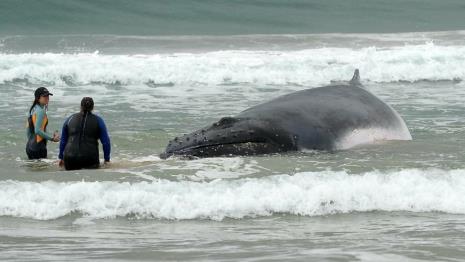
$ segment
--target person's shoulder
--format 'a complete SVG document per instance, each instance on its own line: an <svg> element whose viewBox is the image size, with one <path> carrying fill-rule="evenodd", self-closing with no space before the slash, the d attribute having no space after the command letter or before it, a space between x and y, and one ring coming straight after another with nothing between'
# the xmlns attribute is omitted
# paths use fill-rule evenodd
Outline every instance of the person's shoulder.
<svg viewBox="0 0 465 262"><path fill-rule="evenodd" d="M99 116L101 115L93 114L95 116L99 123L103 123L104 125L105 122L103 118L104 117Z"/></svg>
<svg viewBox="0 0 465 262"><path fill-rule="evenodd" d="M79 115L79 113L76 113L72 114L68 117L67 116L66 121L68 121Z"/></svg>
<svg viewBox="0 0 465 262"><path fill-rule="evenodd" d="M92 113L92 115L93 115L98 119L103 121L103 117L102 116L98 114Z"/></svg>
<svg viewBox="0 0 465 262"><path fill-rule="evenodd" d="M46 108L44 108L39 105L35 105L33 109L30 114L30 116L36 115L36 117L42 116L46 116L47 114L46 110L44 109Z"/></svg>
<svg viewBox="0 0 465 262"><path fill-rule="evenodd" d="M41 112L45 112L45 108L41 107L40 105L36 104L33 109L32 112L35 113Z"/></svg>
<svg viewBox="0 0 465 262"><path fill-rule="evenodd" d="M65 124L68 124L72 119L76 117L79 113L76 113L72 114L65 119Z"/></svg>

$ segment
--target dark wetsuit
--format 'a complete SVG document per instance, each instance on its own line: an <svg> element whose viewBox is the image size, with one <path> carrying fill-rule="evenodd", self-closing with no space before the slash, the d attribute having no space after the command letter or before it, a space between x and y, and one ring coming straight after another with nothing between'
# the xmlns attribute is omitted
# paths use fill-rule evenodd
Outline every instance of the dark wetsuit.
<svg viewBox="0 0 465 262"><path fill-rule="evenodd" d="M65 122L63 126L61 138L59 158L64 161L66 171L67 170L73 170L85 168L99 168L99 151L98 140L101 141L103 148L105 161L110 161L110 151L111 149L109 136L103 119L98 116L91 113L87 113L80 112L69 117Z"/></svg>
<svg viewBox="0 0 465 262"><path fill-rule="evenodd" d="M26 147L26 152L30 160L34 159L47 158L47 147L46 149L47 140L52 140L52 137L48 134L46 132L48 121L46 110L43 106L36 105L31 112L28 118L27 129L27 135L28 141Z"/></svg>

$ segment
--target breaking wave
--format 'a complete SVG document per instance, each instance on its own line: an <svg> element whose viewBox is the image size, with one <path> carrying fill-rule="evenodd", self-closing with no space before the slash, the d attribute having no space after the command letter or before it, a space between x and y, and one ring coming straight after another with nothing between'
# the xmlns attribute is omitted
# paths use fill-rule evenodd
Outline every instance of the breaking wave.
<svg viewBox="0 0 465 262"><path fill-rule="evenodd" d="M0 216L24 217L43 220L55 219L77 212L86 217L95 218L133 217L141 219L151 218L176 220L183 219L206 219L221 220L225 218L243 218L261 216L268 216L279 213L307 216L327 215L338 213L380 211L441 212L465 214L465 170L457 170L447 171L434 169L430 170L406 169L406 170L386 172L370 172L357 175L349 174L343 171L304 172L293 175L277 175L259 178L245 178L233 180L224 180L220 179L208 182L177 181L159 180L151 182L126 183L110 182L34 182L0 181Z"/></svg>
<svg viewBox="0 0 465 262"><path fill-rule="evenodd" d="M447 80L456 81L465 79L465 46L440 46L431 44L413 45L381 48L371 47L358 49L348 48L320 48L295 51L236 51L232 50L198 53L180 53L141 55L105 55L97 53L68 54L44 53L0 54L0 83L17 82L25 82L33 84L64 85L110 84L125 85L134 85L145 84L150 86L165 85L216 85L240 83L250 83L260 85L281 85L286 84L303 85L326 84L330 81L340 81L349 79L355 68L360 68L363 81L383 82L414 81L434 81Z"/></svg>

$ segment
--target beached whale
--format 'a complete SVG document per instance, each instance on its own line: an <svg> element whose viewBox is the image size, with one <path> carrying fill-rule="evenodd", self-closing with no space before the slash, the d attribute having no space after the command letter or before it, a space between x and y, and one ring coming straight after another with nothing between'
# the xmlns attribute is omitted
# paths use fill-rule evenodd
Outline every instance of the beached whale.
<svg viewBox="0 0 465 262"><path fill-rule="evenodd" d="M165 150L160 156L164 158L174 155L206 157L236 155L253 155L302 150L323 150L330 151L348 148L381 140L412 140L411 135L404 121L394 109L360 86L358 69L348 83L321 87L295 92L275 99L248 109L233 117L225 117L211 125L186 135L171 140Z"/></svg>

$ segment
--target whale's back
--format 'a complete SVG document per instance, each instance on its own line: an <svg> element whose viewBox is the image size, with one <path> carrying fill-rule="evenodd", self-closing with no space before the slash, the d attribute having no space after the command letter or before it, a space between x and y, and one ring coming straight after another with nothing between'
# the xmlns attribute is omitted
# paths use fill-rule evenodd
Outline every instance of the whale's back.
<svg viewBox="0 0 465 262"><path fill-rule="evenodd" d="M366 90L355 85L336 85L304 90L285 95L248 109L239 114L237 118L256 118L268 121L274 125L287 130L298 140L298 145L302 148L323 150L346 149L361 144L369 143L379 140L410 140L411 136L405 123L394 109Z"/></svg>

